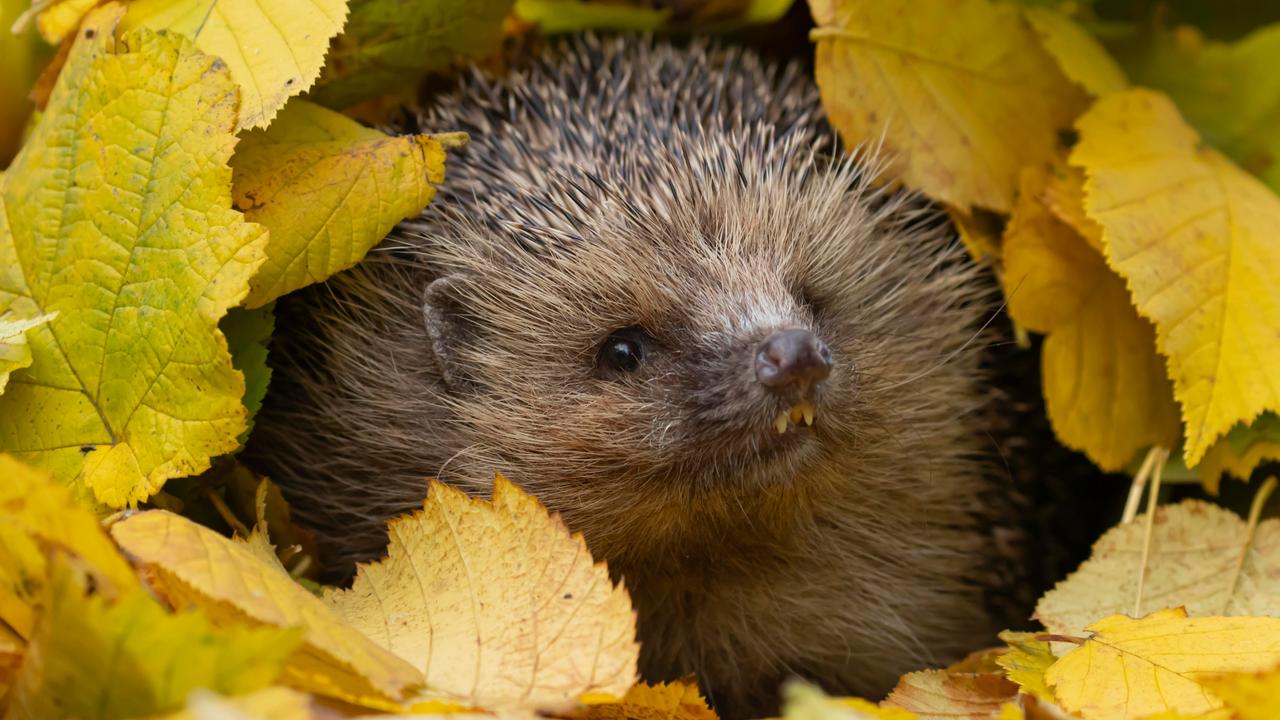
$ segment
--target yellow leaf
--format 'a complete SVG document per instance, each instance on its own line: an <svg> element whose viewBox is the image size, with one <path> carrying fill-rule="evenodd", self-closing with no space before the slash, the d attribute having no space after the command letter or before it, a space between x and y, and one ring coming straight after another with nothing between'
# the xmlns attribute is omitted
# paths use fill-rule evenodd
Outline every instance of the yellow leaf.
<svg viewBox="0 0 1280 720"><path fill-rule="evenodd" d="M513 0L417 0L411 3L400 0L358 0L352 3L351 12L343 31L334 42L322 75L309 97L327 106L342 108L391 91L402 90L428 71L447 69L454 65L485 57L498 50L502 35L502 23L512 8Z"/></svg>
<svg viewBox="0 0 1280 720"><path fill-rule="evenodd" d="M1123 282L1107 266L1101 255L1070 227L1060 221L1041 202L1051 172L1029 166L1022 177L1018 203L1003 237L1004 268L1003 280L1010 316L1028 329L1047 334L1042 350L1042 374L1047 410L1055 432L1065 445L1083 451L1104 470L1121 469L1142 448L1154 445L1171 446L1178 438L1178 415L1162 359L1156 352L1153 328L1132 307Z"/></svg>
<svg viewBox="0 0 1280 720"><path fill-rule="evenodd" d="M1188 615L1280 616L1280 520L1270 519L1259 524L1235 589L1228 587L1247 535L1245 522L1237 515L1216 505L1190 500L1171 506L1160 506L1156 515L1143 592L1144 608L1185 607ZM1138 573L1145 531L1144 522L1135 521L1112 528L1095 544L1091 558L1040 600L1035 615L1053 634L1079 635L1088 623L1098 618L1132 610L1137 591Z"/></svg>
<svg viewBox="0 0 1280 720"><path fill-rule="evenodd" d="M1275 242L1275 228L1280 226L1280 198L1214 151L1202 147L1168 98L1148 90L1131 90L1104 97L1077 123L1081 136L1070 161L1086 170L1086 212L1103 227L1108 264L1127 280L1137 310L1155 323L1159 351L1166 357L1185 428L1184 457L1188 466L1196 465L1211 444L1238 422L1251 420L1264 410L1280 410L1280 303L1280 243Z"/></svg>
<svg viewBox="0 0 1280 720"><path fill-rule="evenodd" d="M101 597L85 593L86 584L65 561L56 561L34 637L10 693L10 717L55 718L133 718L180 708L192 690L205 689L231 694L248 692L268 686L278 677L287 657L298 646L299 631L273 628L213 628L200 612L188 612L171 615L141 590L126 594L114 605Z"/></svg>
<svg viewBox="0 0 1280 720"><path fill-rule="evenodd" d="M1200 683L1234 712L1234 720L1274 720L1280 717L1280 667L1261 672L1226 674L1201 678Z"/></svg>
<svg viewBox="0 0 1280 720"><path fill-rule="evenodd" d="M570 702L585 692L621 694L635 681L638 646L635 641L634 616L626 590L612 583L603 564L593 564L581 535L570 535L559 518L548 514L541 504L499 476L495 481L492 502L470 498L454 488L433 481L422 511L391 521L388 557L380 562L360 566L351 589L326 591L325 602L355 627L422 670L432 695L491 709L511 707L550 707Z"/></svg>
<svg viewBox="0 0 1280 720"><path fill-rule="evenodd" d="M630 688L622 698L604 702L589 702L573 716L579 720L716 720L717 716L709 707L699 691L696 682L690 678L668 683L662 683L654 685L638 684Z"/></svg>
<svg viewBox="0 0 1280 720"><path fill-rule="evenodd" d="M1003 706L1017 695L1018 687L1001 675L993 673L960 673L941 670L925 670L904 675L886 699L884 705L912 711L922 720L952 717L997 719Z"/></svg>
<svg viewBox="0 0 1280 720"><path fill-rule="evenodd" d="M102 1L100 0L52 0L41 10L37 16L36 25L42 37L51 44L58 44L68 35L76 30L87 13ZM32 0L33 10L39 0Z"/></svg>
<svg viewBox="0 0 1280 720"><path fill-rule="evenodd" d="M1249 425L1241 424L1234 427L1208 450L1197 468L1201 480L1211 493L1217 493L1221 476L1225 471L1241 479L1247 480L1257 466L1266 461L1280 459L1280 415L1265 412Z"/></svg>
<svg viewBox="0 0 1280 720"><path fill-rule="evenodd" d="M1054 697L1045 682L1044 675L1047 670L1057 659L1053 653L1049 642L1036 639L1036 633L1005 631L1000 634L1000 638L1009 645L1009 651L997 657L996 662L1004 671L1007 678L1019 686L1021 692L1027 693L1045 701L1052 702Z"/></svg>
<svg viewBox="0 0 1280 720"><path fill-rule="evenodd" d="M186 702L186 709L163 716L153 720L310 720L313 716L310 697L302 693L285 687L271 687L235 697L224 697L203 690L192 693Z"/></svg>
<svg viewBox="0 0 1280 720"><path fill-rule="evenodd" d="M1024 16L1040 38L1046 51L1054 58L1065 75L1089 93L1096 96L1124 89L1128 84L1123 71L1107 51L1091 34L1059 9L1040 6L1023 8Z"/></svg>
<svg viewBox="0 0 1280 720"><path fill-rule="evenodd" d="M999 714L997 716L997 720L1025 720L1026 716L1021 707L1015 703L1011 702L1001 706Z"/></svg>
<svg viewBox="0 0 1280 720"><path fill-rule="evenodd" d="M1064 655L1045 675L1061 707L1094 720L1137 718L1161 712L1202 713L1223 704L1196 681L1207 673L1263 671L1280 663L1280 618L1238 617L1187 618L1181 610L1163 610L1137 620L1115 614L1088 627L1093 634L1084 645Z"/></svg>
<svg viewBox="0 0 1280 720"><path fill-rule="evenodd" d="M271 553L257 551L245 543L229 540L184 518L165 511L149 511L134 515L111 526L112 537L145 571L155 590L177 607L200 606L218 625L254 623L279 627L300 627L305 631L303 647L291 657L286 670L286 680L295 687L382 709L393 709L406 691L421 684L421 674L344 622L314 596L290 578Z"/></svg>
<svg viewBox="0 0 1280 720"><path fill-rule="evenodd" d="M1280 95L1275 68L1280 60L1280 23L1272 23L1258 28L1234 43L1206 40L1196 28L1185 25L1170 29L1152 28L1143 33L1143 43L1128 43L1121 55L1136 84L1167 93L1190 123L1218 149L1280 193L1280 127L1276 113Z"/></svg>
<svg viewBox="0 0 1280 720"><path fill-rule="evenodd" d="M237 129L267 126L288 99L310 88L319 75L332 38L342 29L347 13L347 0L135 0L122 24L122 31L140 27L178 32L193 38L199 49L224 60L232 78L242 89Z"/></svg>
<svg viewBox="0 0 1280 720"><path fill-rule="evenodd" d="M0 185L0 308L28 316L57 312L59 316L28 333L34 364L14 373L0 403L0 447L46 469L84 495L87 487L100 502L120 508L151 496L168 478L195 474L209 466L209 457L237 448L236 437L244 427L243 379L233 368L216 321L245 295L248 279L261 260L265 234L230 208L230 168L236 100L234 85L212 57L198 53L183 38L139 31L114 42L112 30L123 9L117 4L91 12L61 74L46 113Z"/></svg>
<svg viewBox="0 0 1280 720"><path fill-rule="evenodd" d="M31 353L27 341L26 332L51 320L57 313L50 313L33 318L19 319L0 315L0 394L4 391L12 372L29 366L32 361ZM0 221L0 227L4 222Z"/></svg>
<svg viewBox="0 0 1280 720"><path fill-rule="evenodd" d="M786 684L783 689L784 703L784 720L916 720L917 716L912 712L896 707L881 707L860 698L831 698L816 687L802 681L793 681Z"/></svg>
<svg viewBox="0 0 1280 720"><path fill-rule="evenodd" d="M979 210L970 213L947 207L947 212L962 243L976 262L989 258L998 259L1001 255L999 218L995 214Z"/></svg>
<svg viewBox="0 0 1280 720"><path fill-rule="evenodd" d="M541 32L548 34L574 32L591 29L606 29L632 31L652 31L660 28L672 17L672 8L640 5L603 3L580 0L516 0L513 9L514 14L522 20L535 24Z"/></svg>
<svg viewBox="0 0 1280 720"><path fill-rule="evenodd" d="M3 35L0 41L0 67L5 69L0 75L0 169L6 167L17 152L22 140L23 133L34 106L29 97L31 86L37 76L45 54L43 44L33 32L11 33L8 29L30 5L29 0L0 0L0 31Z"/></svg>
<svg viewBox="0 0 1280 720"><path fill-rule="evenodd" d="M266 262L251 281L246 306L255 307L354 265L402 219L416 216L430 201L444 176L445 151L439 142L428 135L392 137L364 127L339 113L297 99L289 104L267 130L246 133L233 159L235 203L249 219L270 229Z"/></svg>
<svg viewBox="0 0 1280 720"><path fill-rule="evenodd" d="M1063 75L1014 4L977 0L811 0L810 6L818 27L810 34L817 42L816 77L827 113L848 147L882 144L906 183L949 205L966 211L975 205L998 211L1011 210L1020 167L1047 162L1056 154L1059 131L1064 130L1087 103L1087 95Z"/></svg>
<svg viewBox="0 0 1280 720"><path fill-rule="evenodd" d="M67 489L45 473L24 465L5 455L0 455L0 551L0 624L6 624L24 637L30 637L34 616L34 609L40 599L47 576L45 548L57 548L75 555L92 573L99 593L110 595L138 587L136 576L92 513L73 501Z"/></svg>
<svg viewBox="0 0 1280 720"><path fill-rule="evenodd" d="M26 647L25 640L19 636L5 624L0 623L0 698L4 697L13 678L21 663Z"/></svg>
<svg viewBox="0 0 1280 720"><path fill-rule="evenodd" d="M1102 236L1102 228L1087 216L1084 207L1084 189L1085 177L1083 171L1076 167L1056 163L1048 173L1045 185L1040 195L1041 201L1058 220L1072 228L1087 241L1089 245L1099 253L1103 253Z"/></svg>

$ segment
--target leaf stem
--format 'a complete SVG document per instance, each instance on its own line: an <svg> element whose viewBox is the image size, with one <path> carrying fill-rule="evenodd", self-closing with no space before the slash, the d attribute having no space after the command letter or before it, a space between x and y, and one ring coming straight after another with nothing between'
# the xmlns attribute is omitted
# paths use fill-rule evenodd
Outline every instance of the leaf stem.
<svg viewBox="0 0 1280 720"><path fill-rule="evenodd" d="M1122 525L1132 522L1136 517L1141 500L1141 496L1147 480L1152 470L1154 462L1160 448L1153 446L1146 455L1138 471L1134 476L1121 521Z"/></svg>
<svg viewBox="0 0 1280 720"><path fill-rule="evenodd" d="M1253 500L1249 515L1245 538L1232 574L1228 590L1221 609L1220 614L1225 616L1236 591L1243 568L1256 533L1257 528L1263 507L1278 485L1276 476L1270 476L1260 487Z"/></svg>
<svg viewBox="0 0 1280 720"><path fill-rule="evenodd" d="M1148 456L1153 466L1152 471L1153 475L1149 490L1143 543L1133 617L1140 618L1146 572L1153 540L1156 506L1164 468L1170 451L1156 446Z"/></svg>

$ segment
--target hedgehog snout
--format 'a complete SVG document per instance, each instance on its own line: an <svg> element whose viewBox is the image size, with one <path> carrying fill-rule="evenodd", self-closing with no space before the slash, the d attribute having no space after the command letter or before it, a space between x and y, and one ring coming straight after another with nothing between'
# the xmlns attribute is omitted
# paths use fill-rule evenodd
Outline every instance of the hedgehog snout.
<svg viewBox="0 0 1280 720"><path fill-rule="evenodd" d="M792 424L812 425L815 417L814 388L828 378L833 366L833 356L827 345L810 330L797 328L776 331L758 345L755 356L756 378L773 396L790 401L790 407L780 412L773 421L773 425L779 434L784 434Z"/></svg>

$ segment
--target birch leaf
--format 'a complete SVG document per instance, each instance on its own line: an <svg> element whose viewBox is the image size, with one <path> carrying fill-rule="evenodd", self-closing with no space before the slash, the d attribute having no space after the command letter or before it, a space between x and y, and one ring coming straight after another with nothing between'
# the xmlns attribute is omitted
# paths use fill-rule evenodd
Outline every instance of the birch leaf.
<svg viewBox="0 0 1280 720"><path fill-rule="evenodd" d="M1274 23L1258 28L1233 44L1205 39L1195 27L1183 26L1169 30L1150 30L1146 45L1132 45L1121 49L1120 56L1137 84L1167 93L1187 119L1203 137L1275 191L1280 192L1280 77L1274 71L1280 60L1280 24Z"/></svg>
<svg viewBox="0 0 1280 720"><path fill-rule="evenodd" d="M1049 161L1057 151L1058 136L1087 104L1087 94L1064 76L1014 4L977 0L811 0L810 5L817 27L811 34L817 44L816 77L827 113L848 147L881 144L906 184L964 212L976 205L1005 213L1012 208L1020 168Z"/></svg>
<svg viewBox="0 0 1280 720"><path fill-rule="evenodd" d="M1263 671L1280 664L1280 618L1244 617L1188 618L1181 610L1163 610L1137 620L1115 614L1088 627L1093 635L1080 647L1066 654L1047 671L1046 678L1062 708L1094 720L1120 720L1143 717L1161 712L1202 713L1221 706L1223 702L1199 684L1198 679L1211 673Z"/></svg>
<svg viewBox="0 0 1280 720"><path fill-rule="evenodd" d="M1049 642L1035 639L1035 633L1027 633L1004 631L999 637L1009 645L1009 651L998 656L995 661L1004 671L1007 678L1019 686L1020 691L1049 702L1053 701L1052 693L1045 682L1044 675L1057 659L1053 653Z"/></svg>
<svg viewBox="0 0 1280 720"><path fill-rule="evenodd" d="M286 668L286 679L298 688L381 709L395 709L405 691L421 683L420 673L346 624L310 592L290 578L272 554L243 542L233 541L177 515L159 510L139 513L111 526L112 537L145 571L155 590L177 607L200 607L218 624L256 624L279 627L301 627L305 633L303 648L292 656Z"/></svg>
<svg viewBox="0 0 1280 720"><path fill-rule="evenodd" d="M1260 522L1235 587L1229 587L1247 535L1246 524L1239 516L1216 505L1190 500L1171 506L1161 506L1157 511L1143 591L1144 608L1183 607L1192 618L1212 615L1280 617L1280 518ZM1133 611L1146 524L1140 520L1112 528L1095 544L1091 558L1039 601L1035 615L1052 633L1080 636L1089 622L1109 615Z"/></svg>
<svg viewBox="0 0 1280 720"><path fill-rule="evenodd" d="M252 279L246 305L255 307L353 266L401 220L416 216L431 200L444 177L445 152L440 142L428 134L391 137L315 104L297 100L290 103L268 129L246 133L233 159L235 204L249 219L270 229L266 263Z"/></svg>
<svg viewBox="0 0 1280 720"><path fill-rule="evenodd" d="M133 0L121 30L141 27L178 32L192 38L199 49L224 61L232 78L241 87L241 102L237 129L267 126L287 100L311 87L319 75L332 38L342 29L347 13L347 0Z"/></svg>
<svg viewBox="0 0 1280 720"><path fill-rule="evenodd" d="M623 694L635 681L638 652L632 607L624 588L613 585L603 564L593 564L581 535L570 535L558 516L551 516L539 502L499 476L495 482L492 501L471 499L457 489L433 481L423 510L390 522L388 558L360 567L350 590L326 590L325 602L355 627L423 671L428 688L438 697L492 709L560 706L585 693Z"/></svg>
<svg viewBox="0 0 1280 720"><path fill-rule="evenodd" d="M1046 51L1054 58L1065 75L1091 95L1097 96L1124 89L1128 84L1123 71L1111 56L1093 36L1078 23L1059 9L1040 6L1023 8L1024 16L1041 40Z"/></svg>
<svg viewBox="0 0 1280 720"><path fill-rule="evenodd" d="M1178 437L1178 413L1161 357L1156 353L1153 327L1133 309L1123 282L1084 238L1052 214L1042 201L1051 172L1033 166L1024 171L1019 199L1002 241L1005 271L1003 277L1010 316L1026 328L1048 335L1042 349L1042 373L1047 412L1056 434L1065 445L1084 452L1103 469L1113 471L1124 467L1140 449L1154 445L1171 446Z"/></svg>
<svg viewBox="0 0 1280 720"><path fill-rule="evenodd" d="M112 4L89 15L55 88L46 114L5 176L0 191L0 307L28 317L57 312L58 316L27 333L34 363L14 373L0 401L0 448L49 470L62 481L112 507L123 507L151 496L168 478L196 474L209 466L209 457L234 449L245 422L242 378L233 368L216 321L246 294L248 278L262 259L263 231L230 208L230 169L225 165L234 145L235 87L213 58L195 51L182 37L139 31L114 42L112 30L123 9Z"/></svg>
<svg viewBox="0 0 1280 720"><path fill-rule="evenodd" d="M1184 456L1188 467L1194 467L1214 441L1238 422L1248 422L1265 410L1280 410L1280 301L1280 244L1274 241L1275 228L1280 226L1280 197L1211 149L1204 148L1167 97L1147 90L1132 90L1103 97L1077 124L1081 135L1070 161L1086 171L1086 212L1101 225L1108 264L1126 279L1137 310L1155 324L1158 349L1167 359L1185 430Z"/></svg>

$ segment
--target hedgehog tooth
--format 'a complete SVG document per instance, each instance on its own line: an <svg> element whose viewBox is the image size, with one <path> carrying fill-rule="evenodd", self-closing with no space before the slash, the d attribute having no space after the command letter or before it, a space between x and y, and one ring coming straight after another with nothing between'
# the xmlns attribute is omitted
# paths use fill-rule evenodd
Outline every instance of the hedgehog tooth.
<svg viewBox="0 0 1280 720"><path fill-rule="evenodd" d="M781 412L776 418L774 422L774 426L779 434L784 434L788 425L788 418L786 412Z"/></svg>
<svg viewBox="0 0 1280 720"><path fill-rule="evenodd" d="M802 410L804 425L812 427L816 410L812 402L805 400L802 404Z"/></svg>
<svg viewBox="0 0 1280 720"><path fill-rule="evenodd" d="M803 416L803 407L804 403L803 401L791 407L789 413L789 417L792 423L799 423Z"/></svg>

